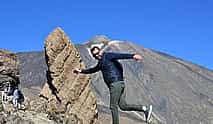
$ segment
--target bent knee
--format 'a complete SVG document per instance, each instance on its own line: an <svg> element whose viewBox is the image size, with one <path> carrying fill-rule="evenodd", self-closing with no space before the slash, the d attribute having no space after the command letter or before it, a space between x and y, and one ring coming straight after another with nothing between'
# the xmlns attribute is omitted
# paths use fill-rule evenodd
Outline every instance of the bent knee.
<svg viewBox="0 0 213 124"><path fill-rule="evenodd" d="M110 109L113 110L118 109L118 105L116 104L110 104Z"/></svg>
<svg viewBox="0 0 213 124"><path fill-rule="evenodd" d="M119 104L119 108L124 111L128 110L127 105L123 103L121 104Z"/></svg>

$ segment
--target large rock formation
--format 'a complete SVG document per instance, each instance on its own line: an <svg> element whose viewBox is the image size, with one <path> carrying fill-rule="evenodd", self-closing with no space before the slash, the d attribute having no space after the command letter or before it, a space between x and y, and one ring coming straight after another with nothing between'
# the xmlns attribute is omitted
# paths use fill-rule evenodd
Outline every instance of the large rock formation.
<svg viewBox="0 0 213 124"><path fill-rule="evenodd" d="M45 57L48 68L47 73L47 82L44 86L41 92L41 96L47 100L48 102L46 110L51 113L63 113L67 116L75 116L79 124L92 124L96 123L97 119L96 99L91 90L90 85L90 77L87 75L83 75L81 74L77 75L73 73L73 69L85 67L81 60L81 58L78 52L67 36L65 34L59 27L47 37L45 45Z"/></svg>
<svg viewBox="0 0 213 124"><path fill-rule="evenodd" d="M19 78L19 63L18 59L16 55L6 50L4 50L0 49L0 89L2 89L3 88L5 83L7 82L11 82L12 84L17 85L20 83Z"/></svg>

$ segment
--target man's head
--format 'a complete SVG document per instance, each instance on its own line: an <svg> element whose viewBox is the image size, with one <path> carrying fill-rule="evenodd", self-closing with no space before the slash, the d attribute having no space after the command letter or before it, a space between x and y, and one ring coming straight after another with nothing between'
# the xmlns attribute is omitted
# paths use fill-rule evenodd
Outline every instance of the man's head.
<svg viewBox="0 0 213 124"><path fill-rule="evenodd" d="M93 46L90 50L91 53L94 58L100 60L102 57L102 53L100 48L96 46L94 48Z"/></svg>

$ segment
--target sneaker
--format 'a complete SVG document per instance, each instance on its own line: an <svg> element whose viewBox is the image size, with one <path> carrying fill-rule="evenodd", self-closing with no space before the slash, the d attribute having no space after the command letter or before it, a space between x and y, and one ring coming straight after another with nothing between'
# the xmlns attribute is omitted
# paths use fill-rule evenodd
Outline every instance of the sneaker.
<svg viewBox="0 0 213 124"><path fill-rule="evenodd" d="M151 118L152 112L152 105L150 105L148 109L144 112L146 120L146 122L148 122L149 123Z"/></svg>

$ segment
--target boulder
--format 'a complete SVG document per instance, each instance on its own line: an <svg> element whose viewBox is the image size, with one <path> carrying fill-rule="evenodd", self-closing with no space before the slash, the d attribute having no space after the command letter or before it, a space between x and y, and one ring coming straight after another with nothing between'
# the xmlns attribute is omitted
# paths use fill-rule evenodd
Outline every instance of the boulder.
<svg viewBox="0 0 213 124"><path fill-rule="evenodd" d="M91 90L90 85L90 78L88 75L78 74L73 73L73 69L78 68L84 68L84 64L83 64L79 53L72 42L66 35L62 29L56 28L47 38L45 44L45 57L48 69L46 74L47 78L47 82L44 86L40 94L48 104L45 105L46 111L51 114L54 113L57 115L61 114L65 117L75 119L73 120L68 120L73 122L85 124L93 124L97 122L97 108L96 99Z"/></svg>
<svg viewBox="0 0 213 124"><path fill-rule="evenodd" d="M4 87L6 82L12 82L10 83L16 85L20 84L19 77L19 63L18 58L15 54L11 52L6 50L0 49L0 90L3 90L3 86Z"/></svg>

